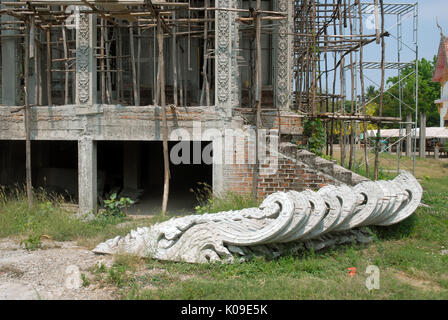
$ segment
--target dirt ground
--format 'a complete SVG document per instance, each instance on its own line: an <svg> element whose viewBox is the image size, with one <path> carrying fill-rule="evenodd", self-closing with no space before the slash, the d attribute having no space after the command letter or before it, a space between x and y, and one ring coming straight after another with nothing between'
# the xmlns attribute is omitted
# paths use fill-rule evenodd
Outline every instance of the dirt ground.
<svg viewBox="0 0 448 320"><path fill-rule="evenodd" d="M78 246L71 242L58 242L47 240L42 242L44 249L29 251L25 250L20 244L20 239L7 238L0 240L0 300L35 299L51 300L66 299L74 300L87 299L114 299L112 289L100 288L95 285L91 285L74 289L69 277L73 276L72 270L77 267L81 273L88 273L88 268L102 263L109 267L112 263L112 256L97 255L86 249Z"/></svg>

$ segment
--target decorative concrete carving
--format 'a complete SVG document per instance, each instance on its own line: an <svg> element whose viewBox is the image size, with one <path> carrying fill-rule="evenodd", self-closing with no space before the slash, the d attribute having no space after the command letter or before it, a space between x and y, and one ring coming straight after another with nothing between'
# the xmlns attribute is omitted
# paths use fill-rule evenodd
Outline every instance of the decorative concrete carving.
<svg viewBox="0 0 448 320"><path fill-rule="evenodd" d="M93 105L96 101L96 72L93 71L96 69L94 54L94 48L96 44L96 20L94 16L90 14L79 14L76 19L77 19L76 41L77 41L76 48L76 101L78 105ZM85 7L81 7L83 10L88 9Z"/></svg>
<svg viewBox="0 0 448 320"><path fill-rule="evenodd" d="M77 77L77 91L78 99L80 104L84 104L88 103L89 99L90 92L89 88L90 84L89 63L90 43L89 34L89 16L86 14L79 14L79 29L77 30L78 34L77 36L78 40L76 57Z"/></svg>
<svg viewBox="0 0 448 320"><path fill-rule="evenodd" d="M295 31L293 30L294 22L293 7L294 5L292 1L284 0L278 0L276 10L282 12L287 13L287 18L278 21L278 35L276 36L277 46L275 47L276 53L276 61L277 65L276 70L276 95L277 99L276 103L278 108L284 110L289 109L291 96L293 61L293 37L290 35Z"/></svg>
<svg viewBox="0 0 448 320"><path fill-rule="evenodd" d="M215 66L216 70L216 106L225 110L229 110L226 115L231 117L231 108L239 103L239 97L238 68L236 62L237 55L236 50L238 43L238 27L236 21L237 13L225 10L216 10L216 23L215 58L216 62ZM217 8L222 8L226 9L235 7L235 0L217 0Z"/></svg>
<svg viewBox="0 0 448 320"><path fill-rule="evenodd" d="M409 217L416 209L421 201L422 189L416 179L409 172L403 172L392 181L365 181L353 187L343 186L326 186L316 192L309 190L301 192L292 191L275 193L268 196L258 208L251 208L235 211L221 212L213 214L195 215L177 218L149 227L140 228L132 231L125 237L118 236L98 245L93 252L105 254L126 253L163 260L182 261L194 263L202 263L219 261L233 263L236 256L243 260L259 254L266 256L275 257L288 250L288 252L312 248L316 250L335 245L354 242L366 243L373 240L368 231L360 227L371 225L385 226L397 223Z"/></svg>

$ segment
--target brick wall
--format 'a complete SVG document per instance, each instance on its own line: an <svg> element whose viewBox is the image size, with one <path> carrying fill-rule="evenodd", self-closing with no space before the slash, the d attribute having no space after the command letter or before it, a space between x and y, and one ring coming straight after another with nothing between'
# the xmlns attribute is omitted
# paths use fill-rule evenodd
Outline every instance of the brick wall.
<svg viewBox="0 0 448 320"><path fill-rule="evenodd" d="M326 185L331 184L338 185L342 183L337 179L325 173L315 169L306 164L291 157L280 154L276 167L276 172L269 172L268 168L274 164L261 164L258 182L258 194L260 199L274 192L291 190L302 191L306 189L317 190ZM252 187L255 164L247 164L248 152L253 144L244 143L236 143L236 148L244 148L245 154L245 163L235 164L224 164L224 189L239 194L250 194L252 191ZM230 151L228 151L228 157L232 156ZM237 150L232 153L236 154Z"/></svg>
<svg viewBox="0 0 448 320"><path fill-rule="evenodd" d="M276 173L271 175L260 175L258 182L258 194L260 199L274 192L292 190L301 191L308 189L317 190L326 185L331 184L339 185L340 181L316 170L309 168L306 164L298 163L288 159L279 159L278 164L278 169ZM252 192L252 185L254 169L254 165L240 164L225 165L224 174L225 183L224 185L226 190L240 194L247 194Z"/></svg>

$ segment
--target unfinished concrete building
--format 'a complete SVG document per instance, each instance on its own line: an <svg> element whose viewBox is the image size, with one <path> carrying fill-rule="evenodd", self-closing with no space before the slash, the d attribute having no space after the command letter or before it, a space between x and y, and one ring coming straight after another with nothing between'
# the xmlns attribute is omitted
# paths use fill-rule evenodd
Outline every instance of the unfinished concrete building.
<svg viewBox="0 0 448 320"><path fill-rule="evenodd" d="M338 111L346 98L344 88L322 84L323 77L343 77L338 71L320 72L324 54L335 58L334 70L342 69L340 60L387 36L387 32L363 35L361 29L353 30L345 37L347 22L362 25L362 11L368 7L359 1L182 0L172 1L126 0L41 0L19 1L2 1L1 20L0 185L25 184L28 175L34 189L40 187L67 194L77 202L81 213L95 211L104 198L114 192L122 196L138 197L142 212L160 204L164 187L164 161L163 140L167 141L169 153L179 140L173 133L176 129L183 129L191 150L221 156L223 160L208 162L192 153L190 163L169 163L170 201L189 208L195 200L191 191L201 183L209 184L215 192L256 193L257 198L278 190L317 188L328 182L355 184L363 179L331 161L324 160L306 152L297 152L297 146L292 143L302 134L302 118L322 114L332 121L374 121L373 117L366 117L361 99L357 108L348 113ZM279 136L279 147L267 153L279 153L276 173L266 174L260 172L270 163L247 161L255 149L258 156L260 146L244 134L247 130L258 134L261 128ZM225 148L220 142L229 128L237 132L233 148ZM397 6L380 10L408 10L414 6Z"/></svg>

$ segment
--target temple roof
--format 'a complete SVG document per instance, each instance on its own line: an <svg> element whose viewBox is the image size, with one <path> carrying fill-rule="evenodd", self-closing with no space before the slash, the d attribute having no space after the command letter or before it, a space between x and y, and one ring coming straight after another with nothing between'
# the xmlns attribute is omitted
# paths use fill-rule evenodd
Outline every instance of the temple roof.
<svg viewBox="0 0 448 320"><path fill-rule="evenodd" d="M432 80L435 82L440 82L446 69L448 68L448 37L442 36L441 39L439 47L437 60L436 69L433 76Z"/></svg>

